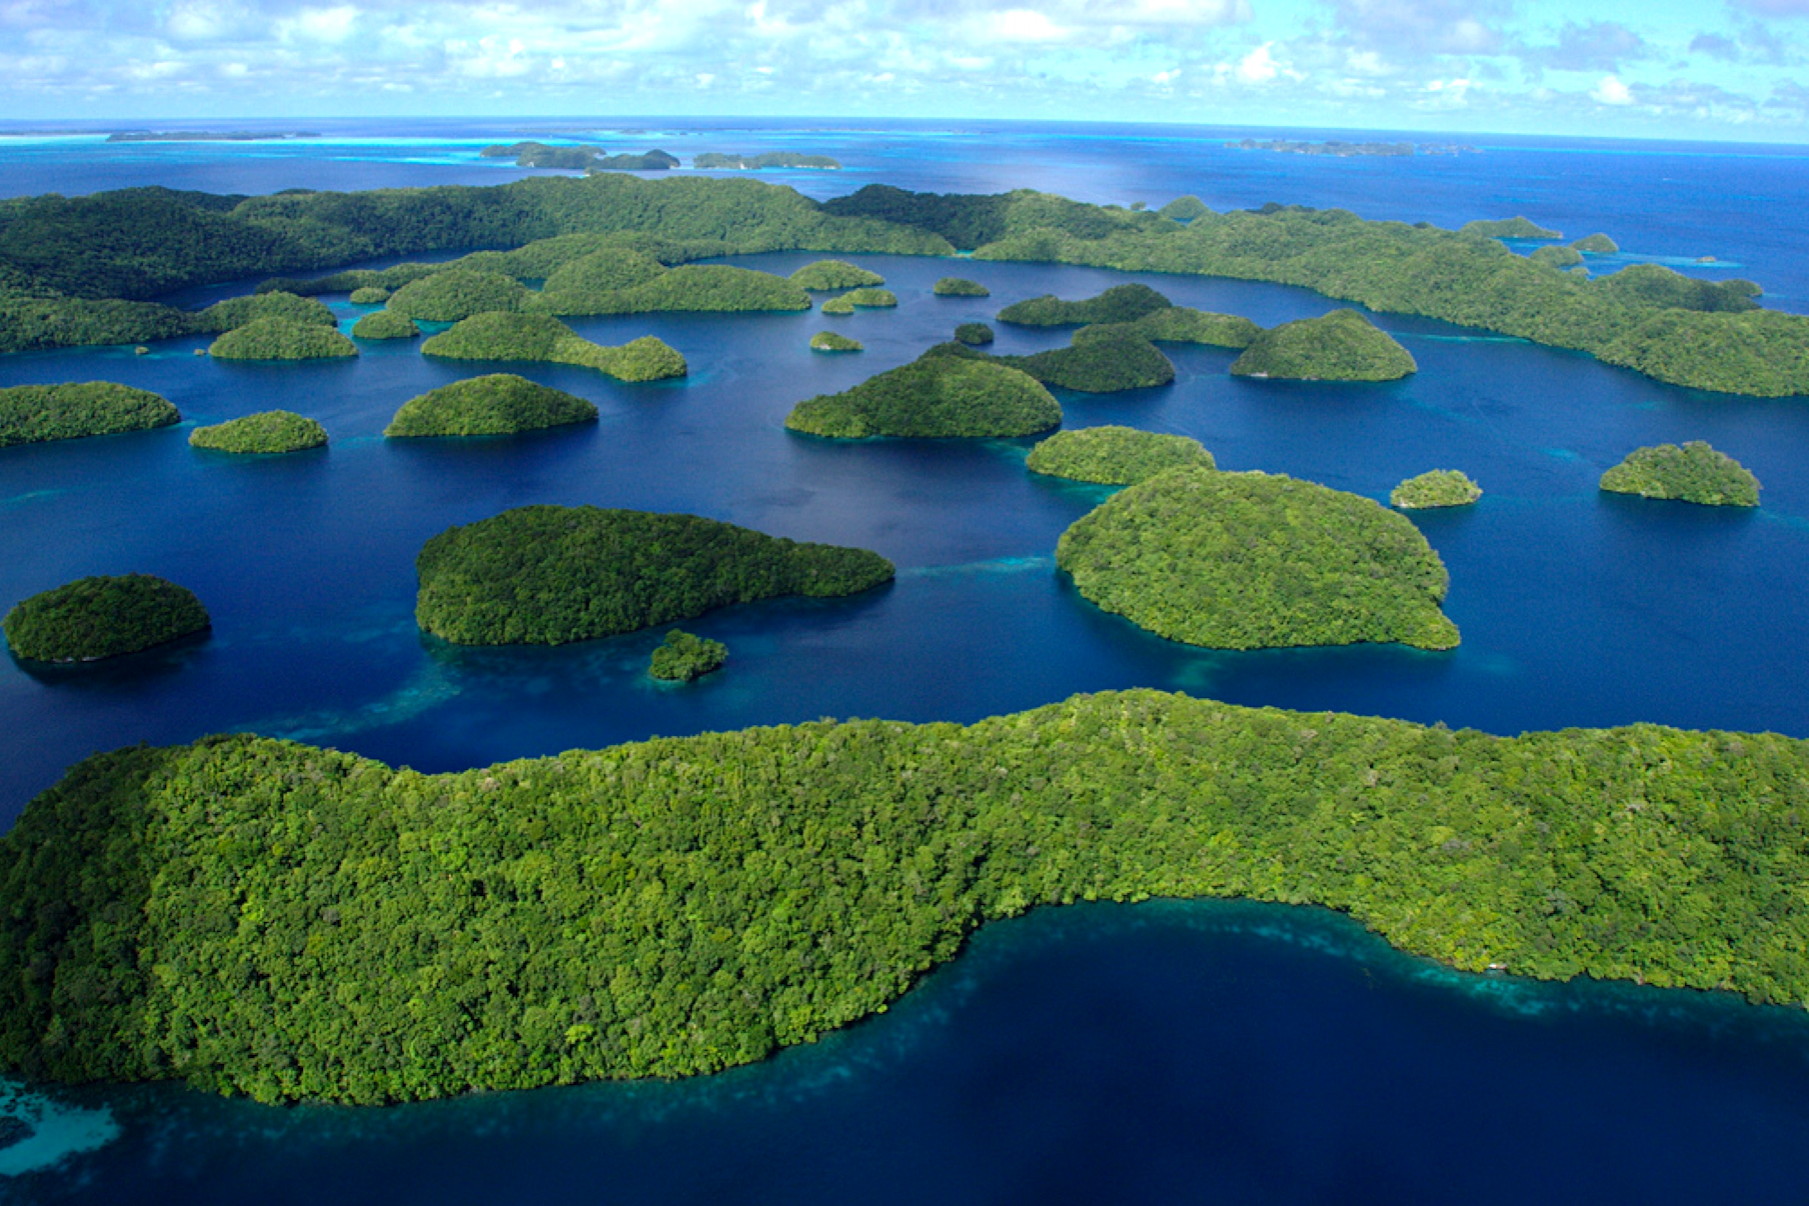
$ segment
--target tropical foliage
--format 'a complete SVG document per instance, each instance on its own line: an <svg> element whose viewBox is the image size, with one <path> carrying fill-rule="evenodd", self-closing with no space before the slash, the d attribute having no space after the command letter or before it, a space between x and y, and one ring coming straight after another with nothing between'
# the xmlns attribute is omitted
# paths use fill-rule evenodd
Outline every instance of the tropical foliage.
<svg viewBox="0 0 1809 1206"><path fill-rule="evenodd" d="M261 360L297 360L347 357L359 355L355 344L333 327L278 317L257 318L228 331L213 341L208 350L210 355L222 359Z"/></svg>
<svg viewBox="0 0 1809 1206"><path fill-rule="evenodd" d="M625 381L646 381L686 376L687 366L681 354L653 336L641 337L619 347L602 346L581 338L566 325L550 315L492 312L472 316L427 339L422 346L423 354L459 359L557 362L594 368Z"/></svg>
<svg viewBox="0 0 1809 1206"><path fill-rule="evenodd" d="M1600 489L1658 499L1672 499L1700 504L1758 507L1760 487L1757 477L1735 460L1702 441L1689 441L1680 446L1668 444L1638 448L1602 475Z"/></svg>
<svg viewBox="0 0 1809 1206"><path fill-rule="evenodd" d="M1030 435L1060 424L1061 407L1042 385L1021 370L980 360L933 352L901 367L877 375L842 393L815 397L796 404L786 420L786 427L803 433L840 438L880 436L915 437L1006 437Z"/></svg>
<svg viewBox="0 0 1809 1206"><path fill-rule="evenodd" d="M728 649L724 643L703 638L675 629L667 633L662 644L655 648L650 660L649 673L654 678L670 681L690 682L721 667L727 661Z"/></svg>
<svg viewBox="0 0 1809 1206"><path fill-rule="evenodd" d="M397 288L386 303L390 311L418 321L452 323L479 313L491 311L511 311L524 309L531 294L521 283L503 273L461 268L454 268L428 275Z"/></svg>
<svg viewBox="0 0 1809 1206"><path fill-rule="evenodd" d="M807 291L828 291L882 285L886 282L880 274L841 260L821 260L804 266L791 274L790 280Z"/></svg>
<svg viewBox="0 0 1809 1206"><path fill-rule="evenodd" d="M990 290L980 283L964 278L944 277L938 279L931 288L934 296L949 297L990 297Z"/></svg>
<svg viewBox="0 0 1809 1206"><path fill-rule="evenodd" d="M1064 301L1051 294L1018 302L1004 308L997 316L998 321L1023 325L1046 326L1133 322L1149 314L1171 307L1172 303L1160 292L1140 284L1125 284L1110 288L1093 298L1080 301Z"/></svg>
<svg viewBox="0 0 1809 1206"><path fill-rule="evenodd" d="M1297 320L1258 333L1229 370L1235 375L1301 379L1352 381L1384 381L1400 378L1416 371L1418 366L1406 349L1354 310L1339 309L1317 318Z"/></svg>
<svg viewBox="0 0 1809 1206"><path fill-rule="evenodd" d="M1109 425L1060 431L1032 447L1026 465L1034 473L1100 484L1131 485L1173 468L1187 466L1214 469L1214 458L1198 441L1185 436L1149 432L1123 426Z"/></svg>
<svg viewBox="0 0 1809 1206"><path fill-rule="evenodd" d="M502 373L469 378L433 389L403 404L383 433L389 437L421 437L499 435L594 421L598 416L596 405L584 399L512 374Z"/></svg>
<svg viewBox="0 0 1809 1206"><path fill-rule="evenodd" d="M189 443L196 447L239 454L281 454L324 446L329 441L325 429L317 421L286 410L272 410L252 414L218 424L196 428L189 436Z"/></svg>
<svg viewBox="0 0 1809 1206"><path fill-rule="evenodd" d="M1390 492L1390 505L1403 509L1435 508L1468 505L1478 500L1484 491L1463 472L1457 470L1435 469L1404 480Z"/></svg>
<svg viewBox="0 0 1809 1206"><path fill-rule="evenodd" d="M149 574L86 577L32 596L14 606L0 622L11 650L19 658L48 662L92 661L139 651L209 628L210 620L205 608L190 590Z"/></svg>
<svg viewBox="0 0 1809 1206"><path fill-rule="evenodd" d="M379 310L362 316L352 325L351 334L354 338L374 340L415 338L421 334L421 329L413 320L395 311Z"/></svg>
<svg viewBox="0 0 1809 1206"><path fill-rule="evenodd" d="M158 394L112 382L95 382L12 386L0 388L0 447L154 428L178 423L181 417L176 407Z"/></svg>
<svg viewBox="0 0 1809 1206"><path fill-rule="evenodd" d="M863 346L859 341L833 331L824 330L816 333L811 337L810 346L814 351L835 352L851 352L863 350Z"/></svg>

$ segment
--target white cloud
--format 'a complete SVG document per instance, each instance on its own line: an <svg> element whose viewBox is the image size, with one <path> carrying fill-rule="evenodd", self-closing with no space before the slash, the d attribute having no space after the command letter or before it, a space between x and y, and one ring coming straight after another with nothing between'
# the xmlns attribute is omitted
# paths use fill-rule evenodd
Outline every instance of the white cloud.
<svg viewBox="0 0 1809 1206"><path fill-rule="evenodd" d="M1067 39L1070 31L1054 22L1044 13L1031 9L1017 8L991 14L980 23L988 40L1012 42L1052 42Z"/></svg>
<svg viewBox="0 0 1809 1206"><path fill-rule="evenodd" d="M1272 55L1273 42L1264 42L1248 53L1238 64L1234 72L1236 78L1245 83L1257 84L1266 83L1274 79L1282 69Z"/></svg>
<svg viewBox="0 0 1809 1206"><path fill-rule="evenodd" d="M1620 106L1632 104L1634 100L1631 89L1616 76L1608 75L1603 77L1596 87L1589 92L1590 97L1601 104Z"/></svg>

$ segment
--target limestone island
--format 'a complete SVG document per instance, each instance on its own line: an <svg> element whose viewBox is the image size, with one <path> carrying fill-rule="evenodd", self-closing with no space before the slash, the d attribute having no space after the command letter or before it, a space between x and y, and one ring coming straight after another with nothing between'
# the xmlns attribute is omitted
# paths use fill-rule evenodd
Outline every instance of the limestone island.
<svg viewBox="0 0 1809 1206"><path fill-rule="evenodd" d="M1569 245L1578 252L1592 254L1614 254L1620 250L1619 245L1611 238L1604 233L1597 232L1578 240Z"/></svg>
<svg viewBox="0 0 1809 1206"><path fill-rule="evenodd" d="M945 277L938 279L932 287L932 294L941 297L972 297L981 298L990 296L990 290L982 284L965 278Z"/></svg>
<svg viewBox="0 0 1809 1206"><path fill-rule="evenodd" d="M428 541L416 561L420 584L416 613L421 629L454 643L470 645L529 644L554 645L624 633L695 616L723 606L793 595L831 597L855 594L893 579L893 563L868 550L793 541L693 515L543 505L518 508L475 523L449 529Z"/></svg>
<svg viewBox="0 0 1809 1206"><path fill-rule="evenodd" d="M842 165L836 160L828 156L793 152L769 152L747 155L707 152L693 156L692 167L698 170L759 170L771 168L784 168L826 170L839 170Z"/></svg>
<svg viewBox="0 0 1809 1206"><path fill-rule="evenodd" d="M599 412L594 404L582 398L506 372L465 379L429 391L404 403L382 434L391 438L485 436L510 434L595 421Z"/></svg>
<svg viewBox="0 0 1809 1206"><path fill-rule="evenodd" d="M727 661L728 649L724 643L674 629L667 633L663 643L654 650L650 659L649 674L656 679L688 683L721 667Z"/></svg>
<svg viewBox="0 0 1809 1206"><path fill-rule="evenodd" d="M355 339L378 340L415 338L421 334L421 329L414 320L402 314L387 309L372 312L361 317L352 325L351 334Z"/></svg>
<svg viewBox="0 0 1809 1206"><path fill-rule="evenodd" d="M954 338L957 342L974 347L986 346L995 342L995 332L988 324L977 322L958 324L954 332Z"/></svg>
<svg viewBox="0 0 1809 1206"><path fill-rule="evenodd" d="M1130 324L1093 325L1076 332L1069 347L1025 355L994 355L977 352L963 340L937 346L935 352L985 360L1021 370L1047 386L1089 393L1105 393L1160 386L1174 381L1175 367L1155 345L1135 332Z"/></svg>
<svg viewBox="0 0 1809 1206"><path fill-rule="evenodd" d="M1538 247L1527 257L1533 262L1547 265L1556 269L1569 269L1584 262L1583 254L1571 246L1555 244Z"/></svg>
<svg viewBox="0 0 1809 1206"><path fill-rule="evenodd" d="M812 304L805 290L790 280L771 273L725 265L688 265L668 270L638 284L611 290L575 286L557 277L548 279L548 288L528 304L529 309L565 315L594 315L681 311L728 312L809 310Z"/></svg>
<svg viewBox="0 0 1809 1206"><path fill-rule="evenodd" d="M1182 467L1215 469L1214 456L1196 440L1181 435L1155 433L1117 425L1109 425L1060 431L1035 445L1027 458L1027 468L1034 473L1090 483L1112 485L1132 485L1169 470Z"/></svg>
<svg viewBox="0 0 1809 1206"><path fill-rule="evenodd" d="M1180 467L1128 487L1070 526L1057 544L1056 562L1086 599L1161 637L1212 648L1241 649L1393 642L1439 651L1459 643L1457 627L1439 610L1449 583L1444 565L1411 521L1370 499L1284 476Z"/></svg>
<svg viewBox="0 0 1809 1206"><path fill-rule="evenodd" d="M283 454L322 447L328 443L328 434L318 421L281 409L255 413L214 425L196 428L189 436L190 446L235 454Z"/></svg>
<svg viewBox="0 0 1809 1206"><path fill-rule="evenodd" d="M595 312L608 313L616 304L613 299L620 291L644 284L666 273L667 267L646 253L628 247L614 247L595 250L545 267L542 289L531 300L530 309L561 315L587 315Z"/></svg>
<svg viewBox="0 0 1809 1206"><path fill-rule="evenodd" d="M149 429L176 424L182 419L176 407L159 394L113 382L94 382L21 385L0 388L0 447Z"/></svg>
<svg viewBox="0 0 1809 1206"><path fill-rule="evenodd" d="M523 310L532 293L514 278L498 272L456 268L423 277L397 288L386 302L390 312L418 321L452 323L483 312Z"/></svg>
<svg viewBox="0 0 1809 1206"><path fill-rule="evenodd" d="M1689 441L1680 446L1668 444L1638 448L1600 477L1600 490L1708 505L1758 507L1761 487L1757 477L1735 460L1702 441Z"/></svg>
<svg viewBox="0 0 1809 1206"><path fill-rule="evenodd" d="M1466 223L1459 229L1459 233L1498 239L1559 239L1563 237L1561 232L1541 227L1521 215L1510 219L1477 220Z"/></svg>
<svg viewBox="0 0 1809 1206"><path fill-rule="evenodd" d="M1287 379L1378 382L1398 379L1417 371L1417 364L1407 350L1355 310L1339 309L1317 318L1292 321L1261 332L1228 370L1234 375Z"/></svg>
<svg viewBox="0 0 1809 1206"><path fill-rule="evenodd" d="M860 288L824 302L821 309L823 314L851 314L858 308L895 308L898 304L898 299L892 291L880 288Z"/></svg>
<svg viewBox="0 0 1809 1206"><path fill-rule="evenodd" d="M1109 288L1095 297L1081 301L1066 301L1049 294L1015 303L1004 308L996 316L998 321L1015 324L1037 326L1078 325L1131 322L1172 305L1168 298L1150 287L1140 284L1126 284Z"/></svg>
<svg viewBox="0 0 1809 1206"><path fill-rule="evenodd" d="M207 350L212 357L223 359L281 361L351 357L359 355L357 346L334 327L277 317L258 318L235 328L216 338Z"/></svg>
<svg viewBox="0 0 1809 1206"><path fill-rule="evenodd" d="M879 274L847 262L838 260L822 260L806 265L792 273L789 280L808 291L830 291L884 285L885 279Z"/></svg>
<svg viewBox="0 0 1809 1206"><path fill-rule="evenodd" d="M841 393L814 397L798 403L785 420L788 430L833 438L856 439L877 436L931 438L998 438L1032 435L1061 424L1061 407L1042 384L1018 369L952 355L931 352L908 364L882 373Z"/></svg>
<svg viewBox="0 0 1809 1206"><path fill-rule="evenodd" d="M1430 471L1401 481L1390 493L1390 504L1399 509L1419 509L1462 506L1472 504L1480 498L1483 492L1479 485L1461 471L1440 469Z"/></svg>
<svg viewBox="0 0 1809 1206"><path fill-rule="evenodd" d="M192 591L156 576L136 574L87 577L32 596L13 607L0 623L12 652L21 659L53 663L89 662L141 651L209 628L210 616Z"/></svg>
<svg viewBox="0 0 1809 1206"><path fill-rule="evenodd" d="M566 363L593 368L625 381L640 382L682 377L689 371L682 355L654 336L645 336L618 347L603 346L584 339L551 315L492 312L472 316L425 340L422 354L457 359Z"/></svg>
<svg viewBox="0 0 1809 1206"><path fill-rule="evenodd" d="M367 285L355 289L350 292L348 300L353 304L360 305L381 305L387 302L392 294L392 290L380 285Z"/></svg>
<svg viewBox="0 0 1809 1206"><path fill-rule="evenodd" d="M812 336L809 345L812 350L823 352L857 352L863 350L863 346L859 341L833 331L825 330L816 333Z"/></svg>

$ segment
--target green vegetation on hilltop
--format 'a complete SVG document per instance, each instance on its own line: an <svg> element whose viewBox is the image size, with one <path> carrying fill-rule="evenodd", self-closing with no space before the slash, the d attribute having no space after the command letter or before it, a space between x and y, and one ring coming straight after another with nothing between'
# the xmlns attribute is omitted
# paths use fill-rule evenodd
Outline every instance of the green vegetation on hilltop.
<svg viewBox="0 0 1809 1206"><path fill-rule="evenodd" d="M1232 374L1276 378L1348 381L1384 381L1397 379L1417 371L1417 365L1406 349L1356 311L1340 309L1317 318L1297 320L1258 333L1241 356L1229 367Z"/></svg>
<svg viewBox="0 0 1809 1206"><path fill-rule="evenodd" d="M739 312L746 311L794 311L810 309L811 303L806 291L791 281L770 273L725 265L687 265L666 271L639 284L612 290L595 290L567 287L542 293L530 307L566 315L592 315L671 311Z"/></svg>
<svg viewBox="0 0 1809 1206"><path fill-rule="evenodd" d="M1170 202L1160 208L1158 212L1161 216L1177 222L1191 222L1199 218L1212 215L1213 211L1197 197L1192 195L1185 195Z"/></svg>
<svg viewBox="0 0 1809 1206"><path fill-rule="evenodd" d="M456 268L431 274L397 288L386 303L389 310L418 321L453 323L479 313L494 311L514 311L526 308L531 292L510 276L497 272Z"/></svg>
<svg viewBox="0 0 1809 1206"><path fill-rule="evenodd" d="M818 396L798 403L786 418L786 428L803 433L836 438L862 438L876 436L939 438L956 437L1014 437L1034 434L1061 424L1061 407L1041 384L1019 369L933 351L906 365L880 374L839 394Z"/></svg>
<svg viewBox="0 0 1809 1206"><path fill-rule="evenodd" d="M475 315L424 341L422 354L460 359L568 363L593 368L626 381L649 381L685 376L688 368L682 355L655 337L645 336L618 347L606 347L584 339L551 315L495 312Z"/></svg>
<svg viewBox="0 0 1809 1206"><path fill-rule="evenodd" d="M954 333L955 340L965 345L976 347L989 345L995 341L995 333L988 324L976 322L957 324Z"/></svg>
<svg viewBox="0 0 1809 1206"><path fill-rule="evenodd" d="M675 156L658 148L643 153L620 153L597 158L589 166L589 171L665 171L679 166L680 160Z"/></svg>
<svg viewBox="0 0 1809 1206"><path fill-rule="evenodd" d="M1571 246L1557 245L1546 245L1535 249L1528 258L1533 262L1543 264L1558 269L1566 269L1583 263L1584 258L1581 252Z"/></svg>
<svg viewBox="0 0 1809 1206"><path fill-rule="evenodd" d="M322 447L328 442L327 432L316 420L281 409L255 413L214 425L196 428L189 436L190 446L236 454L281 454Z"/></svg>
<svg viewBox="0 0 1809 1206"><path fill-rule="evenodd" d="M858 341L836 332L827 330L817 332L811 337L810 346L812 350L827 352L850 352L863 350L863 345Z"/></svg>
<svg viewBox="0 0 1809 1206"><path fill-rule="evenodd" d="M1103 393L1164 385L1173 381L1176 371L1166 356L1149 341L1136 334L1130 324L1095 325L1076 332L1070 346L1027 355L990 355L991 362L1018 368L1046 385L1082 392ZM956 349L943 345L951 353Z"/></svg>
<svg viewBox="0 0 1809 1206"><path fill-rule="evenodd" d="M837 260L821 260L804 266L791 274L790 280L807 291L826 291L882 285L886 282L881 275L848 262Z"/></svg>
<svg viewBox="0 0 1809 1206"><path fill-rule="evenodd" d="M12 608L0 623L12 652L21 659L48 662L85 662L137 652L209 628L210 618L192 591L157 577L143 574L83 578L29 597Z"/></svg>
<svg viewBox="0 0 1809 1206"><path fill-rule="evenodd" d="M421 334L421 329L413 320L399 313L388 310L379 310L362 316L352 325L351 334L354 338L376 340L413 338Z"/></svg>
<svg viewBox="0 0 1809 1206"><path fill-rule="evenodd" d="M257 318L216 338L207 351L215 358L266 361L319 359L355 356L359 354L355 344L335 328L283 318Z"/></svg>
<svg viewBox="0 0 1809 1206"><path fill-rule="evenodd" d="M821 308L823 314L842 315L851 314L858 308L892 308L898 306L898 299L892 291L879 288L860 288L824 302Z"/></svg>
<svg viewBox="0 0 1809 1206"><path fill-rule="evenodd" d="M892 579L893 563L867 550L789 540L697 516L581 507L528 506L443 532L427 542L416 562L420 583L416 615L422 629L458 644L560 644L622 633L696 616L718 607L791 595L822 597L852 595Z"/></svg>
<svg viewBox="0 0 1809 1206"><path fill-rule="evenodd" d="M158 394L112 382L95 382L12 386L0 388L0 447L148 429L175 424L182 419L175 406Z"/></svg>
<svg viewBox="0 0 1809 1206"><path fill-rule="evenodd" d="M1606 234L1597 232L1576 241L1569 246L1580 253L1601 254L1614 254L1620 250L1618 244Z"/></svg>
<svg viewBox="0 0 1809 1206"><path fill-rule="evenodd" d="M1601 490L1709 505L1758 507L1760 484L1756 476L1731 457L1716 450L1704 441L1686 441L1682 446L1667 444L1638 448L1601 476Z"/></svg>
<svg viewBox="0 0 1809 1206"><path fill-rule="evenodd" d="M1190 466L1211 470L1216 467L1213 456L1198 441L1184 436L1149 432L1123 426L1110 425L1061 431L1033 446L1027 459L1027 468L1034 473L1099 484L1131 485L1171 469Z"/></svg>
<svg viewBox="0 0 1809 1206"><path fill-rule="evenodd" d="M226 332L260 319L275 319L330 328L336 327L337 319L327 306L317 300L281 291L268 291L261 293L229 298L208 307L194 316L193 329L197 332Z"/></svg>
<svg viewBox="0 0 1809 1206"><path fill-rule="evenodd" d="M1483 492L1478 484L1460 470L1430 470L1402 481L1391 491L1390 502L1394 507L1405 509L1435 508L1468 505L1478 500Z"/></svg>
<svg viewBox="0 0 1809 1206"><path fill-rule="evenodd" d="M1391 642L1444 650L1458 645L1458 630L1438 607L1448 588L1447 570L1411 521L1371 500L1286 476L1181 467L1130 486L1070 526L1058 543L1056 560L1085 598L1164 638L1216 648L1239 649Z"/></svg>
<svg viewBox="0 0 1809 1206"><path fill-rule="evenodd" d="M663 643L653 651L648 671L653 678L670 681L690 682L721 667L727 661L728 649L724 643L703 638L675 629L667 633Z"/></svg>
<svg viewBox="0 0 1809 1206"><path fill-rule="evenodd" d="M933 295L941 297L990 297L990 290L982 284L965 278L944 277L937 279L932 288Z"/></svg>
<svg viewBox="0 0 1809 1206"><path fill-rule="evenodd" d="M505 372L461 380L429 391L404 403L384 431L386 438L499 435L594 421L598 416L597 406L582 398Z"/></svg>
<svg viewBox="0 0 1809 1206"><path fill-rule="evenodd" d="M1737 278L1715 282L1684 276L1656 264L1635 264L1609 275L1598 278L1594 284L1597 290L1631 307L1659 311L1676 310L1710 313L1736 313L1752 311L1760 288L1753 282Z"/></svg>
<svg viewBox="0 0 1809 1206"><path fill-rule="evenodd" d="M1237 349L1246 348L1263 329L1247 317L1203 311L1186 307L1171 306L1152 311L1129 323L1118 324L1149 341L1199 344ZM1088 329L1082 328L1075 338L1084 338Z"/></svg>
<svg viewBox="0 0 1809 1206"><path fill-rule="evenodd" d="M1470 221L1460 228L1461 234L1500 239L1562 239L1561 232L1541 227L1521 215L1510 219Z"/></svg>
<svg viewBox="0 0 1809 1206"><path fill-rule="evenodd" d="M431 776L332 750L244 735L95 755L35 800L0 844L0 1068L63 1082L182 1079L199 1090L371 1104L610 1078L695 1075L754 1061L885 1008L987 921L1070 901L1215 896L1317 904L1347 912L1397 946L1478 973L1490 965L1549 980L1581 976L1734 991L1761 1002L1809 1002L1809 915L1797 888L1809 875L1798 819L1809 812L1809 744L1774 734L1693 733L1651 725L1499 737L1387 719L1260 709L1142 690L1092 695L971 725L826 721L650 741Z"/></svg>
<svg viewBox="0 0 1809 1206"><path fill-rule="evenodd" d="M387 302L393 291L381 285L365 285L352 290L348 299L352 304L363 305L381 305Z"/></svg>
<svg viewBox="0 0 1809 1206"><path fill-rule="evenodd" d="M1129 323L1171 306L1170 301L1159 292L1141 284L1125 284L1107 289L1096 297L1081 301L1064 301L1051 294L1011 304L998 313L997 321L1024 325L1042 326Z"/></svg>
<svg viewBox="0 0 1809 1206"><path fill-rule="evenodd" d="M747 155L712 152L705 152L693 157L692 167L699 170L759 170L769 168L800 168L826 170L838 170L842 165L831 156L781 151Z"/></svg>

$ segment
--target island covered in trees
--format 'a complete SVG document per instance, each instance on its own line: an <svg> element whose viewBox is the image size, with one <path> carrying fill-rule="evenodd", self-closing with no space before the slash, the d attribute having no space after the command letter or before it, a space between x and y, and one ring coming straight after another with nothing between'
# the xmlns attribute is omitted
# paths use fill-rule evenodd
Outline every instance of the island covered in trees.
<svg viewBox="0 0 1809 1206"><path fill-rule="evenodd" d="M514 374L501 373L469 378L431 390L404 403L382 434L390 438L501 435L595 421L599 412L592 402L552 387L542 385Z"/></svg>
<svg viewBox="0 0 1809 1206"><path fill-rule="evenodd" d="M1225 144L1233 149L1337 157L1405 157L1415 155L1452 155L1477 152L1477 148L1468 144L1445 143L1383 142L1348 142L1339 140L1305 141L1279 139L1263 140L1247 138Z"/></svg>
<svg viewBox="0 0 1809 1206"><path fill-rule="evenodd" d="M196 428L189 436L189 443L195 447L237 454L282 454L322 447L328 442L327 431L317 421L290 411L279 409L256 413L214 425Z"/></svg>
<svg viewBox="0 0 1809 1206"><path fill-rule="evenodd" d="M825 170L839 170L842 164L830 156L784 151L759 153L751 155L713 152L704 152L693 157L692 168L700 170L759 170L771 168L795 168Z"/></svg>
<svg viewBox="0 0 1809 1206"><path fill-rule="evenodd" d="M1246 350L1229 368L1233 375L1290 379L1379 382L1398 379L1417 371L1417 364L1405 348L1354 310L1340 309L1316 318L1296 320L1256 333Z"/></svg>
<svg viewBox="0 0 1809 1206"><path fill-rule="evenodd" d="M219 359L276 361L341 358L359 355L357 346L333 326L273 316L258 318L233 328L215 339L208 349L209 354Z"/></svg>
<svg viewBox="0 0 1809 1206"><path fill-rule="evenodd" d="M476 314L427 339L422 345L422 354L457 359L564 363L593 368L624 381L644 382L685 376L689 370L682 355L654 336L644 336L617 347L602 346L584 339L551 315L493 311Z"/></svg>
<svg viewBox="0 0 1809 1206"><path fill-rule="evenodd" d="M842 260L820 260L795 270L790 276L791 281L807 291L830 291L884 285L884 277L875 272Z"/></svg>
<svg viewBox="0 0 1809 1206"><path fill-rule="evenodd" d="M1027 458L1027 468L1035 473L1097 484L1131 485L1176 467L1216 468L1213 456L1198 441L1186 436L1148 432L1115 424L1061 431L1034 445Z"/></svg>
<svg viewBox="0 0 1809 1206"><path fill-rule="evenodd" d="M207 611L191 590L147 573L83 578L32 596L14 606L0 622L12 653L22 659L55 663L90 662L141 651L208 629L211 623Z"/></svg>
<svg viewBox="0 0 1809 1206"><path fill-rule="evenodd" d="M721 667L727 661L728 651L726 644L674 629L669 632L660 646L656 647L650 658L649 673L654 678L669 681L690 682Z"/></svg>
<svg viewBox="0 0 1809 1206"><path fill-rule="evenodd" d="M855 594L892 579L893 563L868 550L793 541L693 515L539 505L519 508L467 525L453 527L429 540L418 557L417 621L423 630L460 645L560 644L622 633L696 616L724 606L792 595L831 597Z"/></svg>
<svg viewBox="0 0 1809 1206"><path fill-rule="evenodd" d="M1404 480L1391 490L1390 505L1403 509L1416 509L1461 506L1473 503L1481 497L1483 492L1478 484L1461 471L1437 469Z"/></svg>
<svg viewBox="0 0 1809 1206"><path fill-rule="evenodd" d="M1599 486L1604 491L1632 494L1655 499L1676 500L1705 505L1758 507L1761 486L1756 476L1733 458L1700 441L1688 441L1681 445L1664 444L1636 449L1602 475Z"/></svg>
<svg viewBox="0 0 1809 1206"><path fill-rule="evenodd" d="M932 349L911 363L886 371L838 394L817 396L797 403L785 420L787 429L811 435L848 439L880 436L930 438L994 438L1032 435L1061 424L1061 407L1043 385L1019 369Z"/></svg>
<svg viewBox="0 0 1809 1206"><path fill-rule="evenodd" d="M161 395L114 382L96 381L0 387L0 447L149 429L171 425L182 421L177 408Z"/></svg>
<svg viewBox="0 0 1809 1206"><path fill-rule="evenodd" d="M1443 564L1411 521L1370 499L1281 475L1218 472L1202 467L1184 467L1164 472L1128 487L1075 522L1060 538L1055 559L1085 598L1160 636L1211 648L1248 649L1393 641L1436 651L1459 643L1458 629L1439 609L1449 584Z"/></svg>

